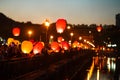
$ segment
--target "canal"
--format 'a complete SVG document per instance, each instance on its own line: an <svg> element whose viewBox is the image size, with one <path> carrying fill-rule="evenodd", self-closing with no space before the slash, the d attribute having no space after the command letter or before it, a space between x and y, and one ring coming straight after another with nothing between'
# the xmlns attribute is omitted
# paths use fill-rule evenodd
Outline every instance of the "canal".
<svg viewBox="0 0 120 80"><path fill-rule="evenodd" d="M118 57L108 57L101 55L103 56L96 56L92 58L93 59L88 62L90 63L85 64L88 66L84 69L79 71L78 69L74 75L73 75L71 80L120 80L120 76L119 78L120 74L120 60L119 60L120 58Z"/></svg>
<svg viewBox="0 0 120 80"><path fill-rule="evenodd" d="M10 78L12 78L9 80L120 80L120 57L118 56L114 56L100 55L96 55L96 53L92 51L85 51L84 50L80 53L75 53L70 55L66 54L66 57L61 55L57 56L59 55L52 57L54 56L49 56L46 58L44 56L32 58L33 59L27 59L20 61L22 60L15 62L6 62L2 64L1 65L1 69L0 67L2 73L1 74L1 79L4 80ZM27 72L27 68L29 65L30 67L28 70L30 69L34 69L35 68L37 70L29 71ZM26 74L22 74L22 72L20 71L26 72ZM43 65L39 65L43 62L44 60L44 64ZM24 63L24 68L21 66L19 65L23 65ZM56 59L61 58L58 60ZM14 73L16 72L17 74ZM6 70L6 74L5 72ZM46 64L48 65L45 65ZM6 66L7 65L9 66ZM7 76L8 75L10 76Z"/></svg>

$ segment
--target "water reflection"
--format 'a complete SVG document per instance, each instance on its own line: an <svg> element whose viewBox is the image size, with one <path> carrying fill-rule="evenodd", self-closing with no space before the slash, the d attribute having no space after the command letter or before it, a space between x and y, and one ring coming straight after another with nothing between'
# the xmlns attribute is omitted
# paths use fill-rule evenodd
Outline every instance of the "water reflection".
<svg viewBox="0 0 120 80"><path fill-rule="evenodd" d="M99 67L97 70L97 80L99 80Z"/></svg>
<svg viewBox="0 0 120 80"><path fill-rule="evenodd" d="M107 61L107 67L109 72L112 71L114 72L116 68L116 65L115 60L117 59L113 58L108 58Z"/></svg>
<svg viewBox="0 0 120 80"><path fill-rule="evenodd" d="M92 64L89 70L88 69L87 80L90 80L91 77L94 69L94 57L92 63Z"/></svg>
<svg viewBox="0 0 120 80"><path fill-rule="evenodd" d="M116 62L115 64L116 60L115 58L111 58L103 56L102 57L100 56L95 56L97 57L93 57L92 63L90 67L87 71L88 71L87 76L88 77L84 80L112 80L113 79L113 75L115 71L116 67Z"/></svg>

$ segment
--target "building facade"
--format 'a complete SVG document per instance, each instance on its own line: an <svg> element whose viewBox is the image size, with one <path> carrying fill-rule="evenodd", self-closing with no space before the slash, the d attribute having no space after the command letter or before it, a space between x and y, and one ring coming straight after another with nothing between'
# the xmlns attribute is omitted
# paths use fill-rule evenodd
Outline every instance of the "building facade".
<svg viewBox="0 0 120 80"><path fill-rule="evenodd" d="M119 29L120 28L120 13L116 15L116 25Z"/></svg>

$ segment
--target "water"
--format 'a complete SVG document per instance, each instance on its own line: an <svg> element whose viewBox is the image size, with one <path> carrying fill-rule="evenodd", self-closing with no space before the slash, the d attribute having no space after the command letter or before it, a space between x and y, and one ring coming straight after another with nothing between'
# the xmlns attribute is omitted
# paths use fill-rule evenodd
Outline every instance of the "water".
<svg viewBox="0 0 120 80"><path fill-rule="evenodd" d="M69 80L120 80L120 57L115 56L117 57L108 57L101 55L103 56L96 56L94 57L90 60L89 61L86 65L85 63L85 66L81 69L83 70L76 70L77 74L75 74L73 78Z"/></svg>
<svg viewBox="0 0 120 80"><path fill-rule="evenodd" d="M86 70L87 72L87 76L85 80L114 80L114 76L116 68L116 58L113 58L102 56L103 57L99 56L95 56L97 57L93 57L93 58L90 68Z"/></svg>

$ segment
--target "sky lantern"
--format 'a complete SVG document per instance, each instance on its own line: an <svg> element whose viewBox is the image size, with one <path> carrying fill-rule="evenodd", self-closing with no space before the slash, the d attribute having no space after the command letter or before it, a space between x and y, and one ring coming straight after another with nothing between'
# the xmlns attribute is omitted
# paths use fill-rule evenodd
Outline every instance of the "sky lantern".
<svg viewBox="0 0 120 80"><path fill-rule="evenodd" d="M59 44L56 42L52 42L51 45L51 49L55 52L59 52L60 48Z"/></svg>
<svg viewBox="0 0 120 80"><path fill-rule="evenodd" d="M60 42L64 41L64 38L62 37L58 37L57 41L58 39L58 42Z"/></svg>
<svg viewBox="0 0 120 80"><path fill-rule="evenodd" d="M79 42L78 41L74 41L72 45L73 45L74 49L75 48L79 46Z"/></svg>
<svg viewBox="0 0 120 80"><path fill-rule="evenodd" d="M41 53L42 49L44 48L44 44L42 42L38 42L33 48L33 53L36 54Z"/></svg>
<svg viewBox="0 0 120 80"><path fill-rule="evenodd" d="M102 28L102 26L98 26L97 29L98 32L101 32Z"/></svg>
<svg viewBox="0 0 120 80"><path fill-rule="evenodd" d="M8 38L7 42L8 46L13 42L14 42L14 39L12 38Z"/></svg>
<svg viewBox="0 0 120 80"><path fill-rule="evenodd" d="M66 20L64 19L58 19L56 23L56 29L58 33L63 33L64 29L65 31L66 25Z"/></svg>
<svg viewBox="0 0 120 80"><path fill-rule="evenodd" d="M69 48L70 47L68 42L64 41L63 42L62 40L61 45L64 50L68 50Z"/></svg>
<svg viewBox="0 0 120 80"><path fill-rule="evenodd" d="M23 53L28 54L32 51L33 47L33 46L32 42L28 41L23 41L21 45L21 49Z"/></svg>
<svg viewBox="0 0 120 80"><path fill-rule="evenodd" d="M12 32L14 36L19 36L20 34L20 28L16 27L14 28L13 28Z"/></svg>

